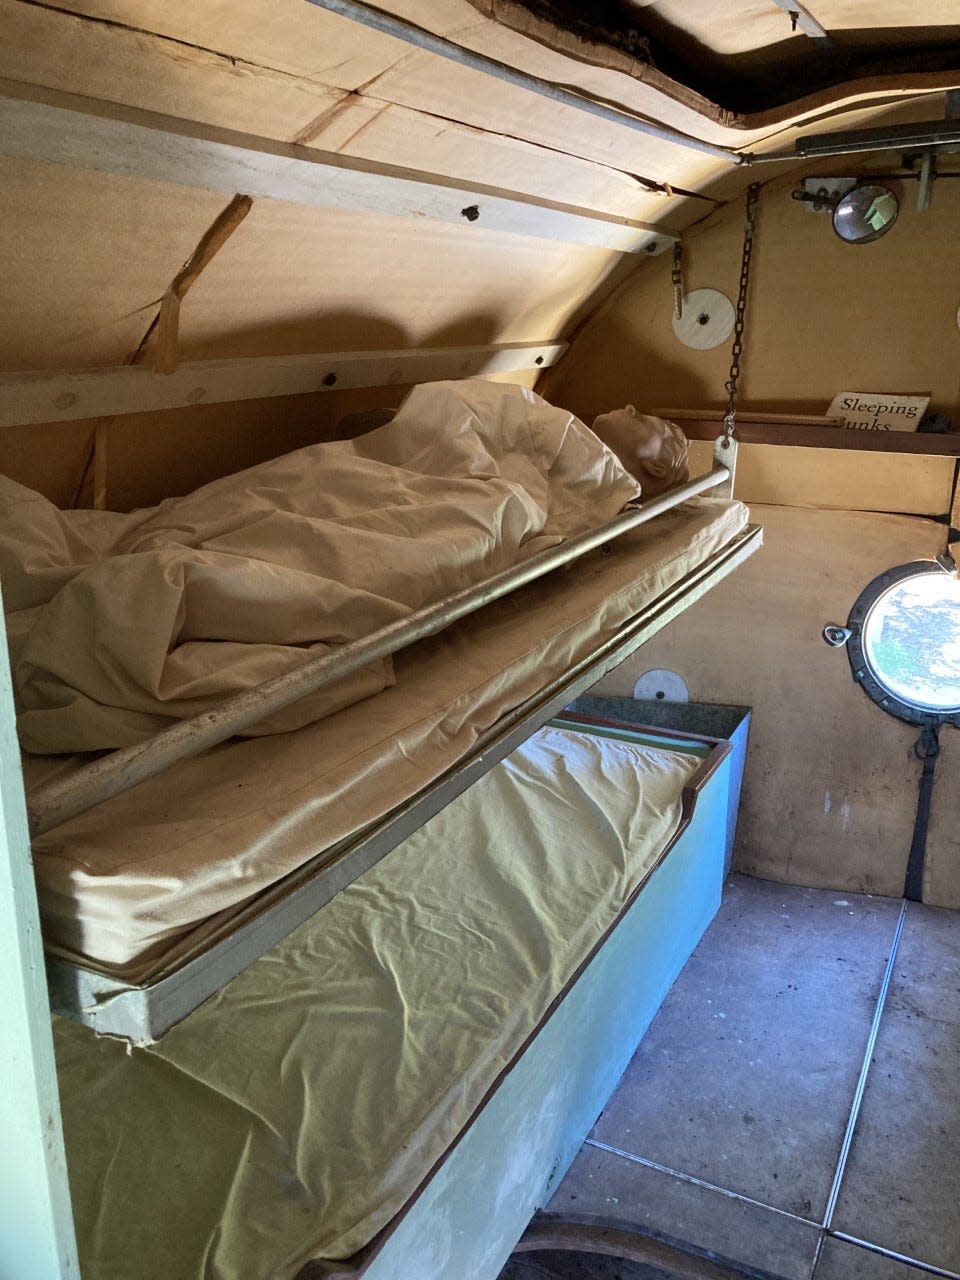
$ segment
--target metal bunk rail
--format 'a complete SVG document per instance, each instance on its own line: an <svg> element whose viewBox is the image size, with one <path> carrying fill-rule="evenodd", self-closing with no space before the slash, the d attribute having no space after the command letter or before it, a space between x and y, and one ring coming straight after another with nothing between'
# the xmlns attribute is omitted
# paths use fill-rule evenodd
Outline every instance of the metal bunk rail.
<svg viewBox="0 0 960 1280"><path fill-rule="evenodd" d="M419 610L331 653L309 660L302 666L223 701L216 709L172 725L144 742L118 750L34 791L27 799L31 836L38 836L185 759L199 754L319 689L440 630L492 602L632 530L690 498L731 481L735 457L718 458L712 471L651 501L627 508L613 521L536 554L524 562Z"/></svg>

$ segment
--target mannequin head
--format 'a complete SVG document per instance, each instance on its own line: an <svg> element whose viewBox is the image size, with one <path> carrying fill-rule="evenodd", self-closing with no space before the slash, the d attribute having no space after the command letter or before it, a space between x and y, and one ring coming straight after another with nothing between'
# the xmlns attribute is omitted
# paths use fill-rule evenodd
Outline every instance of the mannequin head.
<svg viewBox="0 0 960 1280"><path fill-rule="evenodd" d="M654 496L688 480L687 441L680 428L667 420L639 413L632 405L597 416L592 425L593 431L617 456L626 470L638 480L645 496Z"/></svg>

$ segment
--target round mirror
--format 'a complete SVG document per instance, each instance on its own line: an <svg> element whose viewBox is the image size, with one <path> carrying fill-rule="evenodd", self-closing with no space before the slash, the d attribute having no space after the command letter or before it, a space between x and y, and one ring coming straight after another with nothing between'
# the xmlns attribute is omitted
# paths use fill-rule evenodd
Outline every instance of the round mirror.
<svg viewBox="0 0 960 1280"><path fill-rule="evenodd" d="M855 187L841 197L833 213L833 227L839 237L849 243L866 243L876 240L887 232L896 220L899 210L899 203L894 193L884 185L867 184Z"/></svg>

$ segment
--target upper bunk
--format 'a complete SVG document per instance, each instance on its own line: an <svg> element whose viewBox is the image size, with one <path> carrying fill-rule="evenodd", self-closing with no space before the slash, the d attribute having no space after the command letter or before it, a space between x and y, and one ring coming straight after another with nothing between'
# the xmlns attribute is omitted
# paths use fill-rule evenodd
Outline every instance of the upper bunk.
<svg viewBox="0 0 960 1280"><path fill-rule="evenodd" d="M419 387L389 424L352 441L313 446L132 515L60 512L33 493L8 484L0 540L12 608L8 612L36 869L54 1005L111 1034L151 1042L365 871L547 720L754 552L761 540L742 503L704 495L730 488L735 447L728 444L713 469L651 500L592 431L527 391L477 381Z"/></svg>

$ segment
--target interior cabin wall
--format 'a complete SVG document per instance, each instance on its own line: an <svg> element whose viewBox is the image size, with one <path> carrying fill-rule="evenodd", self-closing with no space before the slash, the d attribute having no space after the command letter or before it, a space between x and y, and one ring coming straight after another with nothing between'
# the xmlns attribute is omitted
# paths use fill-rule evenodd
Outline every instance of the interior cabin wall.
<svg viewBox="0 0 960 1280"><path fill-rule="evenodd" d="M823 414L839 390L930 393L930 410L944 412L960 430L960 333L957 322L957 227L960 220L960 180L944 179L935 184L931 208L918 214L916 181L891 182L900 197L899 221L885 237L868 245L847 245L833 233L829 216L810 212L790 195L802 182L803 173L768 183L761 192L753 254L739 397L740 409L785 413ZM547 396L589 420L595 414L630 402L642 410L725 407L730 357L729 341L703 352L686 348L673 334L670 254L642 265L582 329L565 358L541 382ZM683 280L685 290L714 288L736 301L741 259L745 203L739 198L684 235ZM899 164L900 156L882 155L820 162L804 171L809 176L873 173Z"/></svg>
<svg viewBox="0 0 960 1280"><path fill-rule="evenodd" d="M820 636L826 622L844 623L855 598L874 576L893 565L935 556L944 546L944 527L928 520L886 514L755 505L750 512L765 529L763 550L599 683L595 692L628 697L641 674L661 668L677 672L687 683L692 701L745 703L754 706L734 864L738 870L767 879L843 891L901 896L914 823L920 766L911 751L919 730L886 714L854 683L845 651L830 649ZM960 908L960 796L954 782L960 750L955 729L943 729L926 863L925 901Z"/></svg>
<svg viewBox="0 0 960 1280"><path fill-rule="evenodd" d="M179 362L345 351L478 346L544 341L563 331L576 299L602 281L622 256L608 249L383 215L311 208L261 199L196 280L180 305ZM0 373L153 364L159 300L228 201L223 194L27 161L0 159L0 217L10 258L0 311ZM363 409L399 404L404 388L393 386L120 417L106 424L107 507L124 510L185 492L208 480L313 441L332 438L341 416ZM0 470L64 506L93 501L88 462L96 424L90 421L3 428ZM507 377L532 384L538 371L532 369Z"/></svg>
<svg viewBox="0 0 960 1280"><path fill-rule="evenodd" d="M168 497L183 495L205 483L307 445L339 437L341 419L357 411L398 405L407 388L391 387L266 399L126 415L106 421L107 509L125 511L156 504ZM62 509L93 505L93 450L98 421L84 420L4 428L1 473L38 492Z"/></svg>
<svg viewBox="0 0 960 1280"><path fill-rule="evenodd" d="M0 75L23 85L136 108L379 165L399 166L621 219L652 221L677 216L684 200L639 177L641 136L614 128L598 142L571 130L555 105L451 66L298 0L284 0L266 12L253 0L206 6L82 0L56 8L0 0ZM451 225L421 219L313 208L261 198L182 300L179 360L550 341L562 333L579 306L625 261L616 251L488 230L482 222ZM0 373L152 364L158 301L231 195L25 159L0 158L0 217L7 253L0 293ZM97 424L106 443L107 505L121 510L187 491L206 480L334 433L341 414L400 401L401 387L128 416L107 423L76 422L4 429L0 470L63 505L93 502L90 449ZM464 0L452 0L426 15L448 30L477 15ZM536 370L502 377L532 383Z"/></svg>
<svg viewBox="0 0 960 1280"><path fill-rule="evenodd" d="M873 577L893 565L934 556L945 546L946 527L930 518L950 511L955 459L767 445L741 445L736 491L765 527L765 548L602 683L600 691L629 696L640 674L661 667L680 673L695 700L750 704L754 715L735 865L747 873L808 886L901 895L915 814L920 766L911 753L918 730L885 714L854 684L845 654L827 648L819 633L826 622L844 622L855 599ZM828 217L811 214L789 194L799 179L771 182L762 192L752 270L739 407L766 412L823 414L837 391L930 392L932 409L946 413L959 429L960 333L957 326L956 229L960 209L960 182L940 181L928 212L916 212L916 182L902 182L900 223L883 239L865 246L845 245L833 235ZM575 339L569 353L540 383L550 398L585 417L632 401L640 410L723 407L731 344L704 351L688 350L674 337L669 256L644 265ZM959 800L953 781L959 747L951 728L944 729L927 858L925 898L939 905L960 907ZM739 200L685 237L684 288L712 287L736 298L743 229L743 203ZM809 169L810 174L858 172L849 160ZM710 444L693 443L694 471L709 465ZM891 157L872 158L872 168L888 164Z"/></svg>

